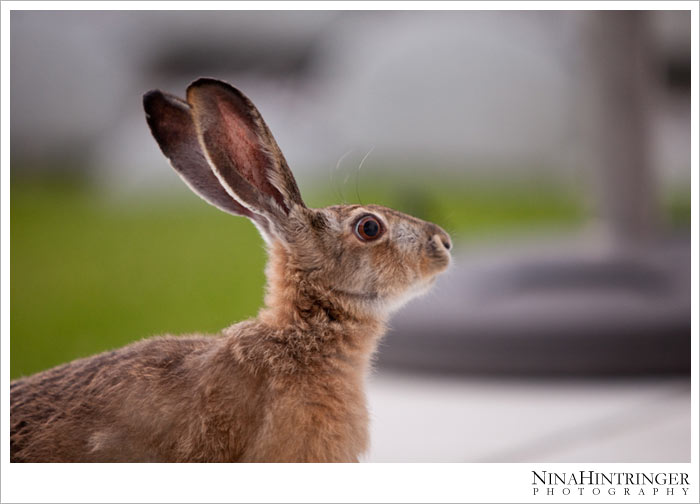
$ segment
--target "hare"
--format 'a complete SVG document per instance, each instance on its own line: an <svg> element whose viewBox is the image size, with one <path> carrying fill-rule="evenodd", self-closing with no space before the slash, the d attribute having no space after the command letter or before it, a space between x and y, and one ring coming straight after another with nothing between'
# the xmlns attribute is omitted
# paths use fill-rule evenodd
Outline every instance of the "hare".
<svg viewBox="0 0 700 504"><path fill-rule="evenodd" d="M123 348L65 364L11 383L11 461L21 462L355 462L368 447L368 416L363 388L372 355L390 314L412 297L428 289L450 262L451 237L436 225L378 205L346 205L315 209L305 206L292 173L258 110L244 94L223 81L201 78L188 87L185 101L155 89L144 95L144 106L150 131L177 173L196 194L225 212L249 218L261 232L269 255L265 304L256 318L232 325L215 336L157 337L133 343Z"/></svg>

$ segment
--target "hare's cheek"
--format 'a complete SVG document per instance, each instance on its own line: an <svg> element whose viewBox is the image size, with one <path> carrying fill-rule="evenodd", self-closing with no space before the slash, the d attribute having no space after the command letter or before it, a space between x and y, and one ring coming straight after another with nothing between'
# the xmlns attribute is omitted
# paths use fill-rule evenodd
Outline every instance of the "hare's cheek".
<svg viewBox="0 0 700 504"><path fill-rule="evenodd" d="M330 275L332 281L336 284L354 292L364 292L376 285L377 279L380 275L380 270L372 257L362 251L360 253L348 254L344 255L340 262L336 263L332 269Z"/></svg>
<svg viewBox="0 0 700 504"><path fill-rule="evenodd" d="M386 278L399 277L403 277L405 270L411 268L411 261L410 254L406 254L396 244L388 240L371 247L370 255L373 268L379 271L382 277Z"/></svg>
<svg viewBox="0 0 700 504"><path fill-rule="evenodd" d="M421 279L420 271L420 266L416 260L410 256L397 256L391 258L388 262L388 267L386 272L383 276L389 290L395 293L399 293L411 288L415 283Z"/></svg>

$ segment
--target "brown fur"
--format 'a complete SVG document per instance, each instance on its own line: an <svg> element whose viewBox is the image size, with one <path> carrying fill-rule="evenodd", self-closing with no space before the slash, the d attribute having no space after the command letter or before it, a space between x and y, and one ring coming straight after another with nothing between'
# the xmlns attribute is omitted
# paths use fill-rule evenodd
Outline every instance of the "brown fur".
<svg viewBox="0 0 700 504"><path fill-rule="evenodd" d="M309 209L303 204L292 175L257 110L240 92L218 81L200 80L188 90L189 103L154 91L145 100L150 128L170 162L195 192L223 210L250 217L268 242L267 293L264 306L257 318L236 324L213 336L161 337L144 340L120 349L69 363L11 383L11 461L37 462L150 461L159 462L353 462L369 447L364 385L371 359L390 313L410 297L431 284L435 276L449 265L449 236L437 226L374 204ZM376 240L364 242L354 233L355 222L368 213L381 220L386 232ZM223 169L211 166L214 162L229 164ZM219 117L208 110L212 108L222 111ZM215 173L220 185L216 184L209 169Z"/></svg>

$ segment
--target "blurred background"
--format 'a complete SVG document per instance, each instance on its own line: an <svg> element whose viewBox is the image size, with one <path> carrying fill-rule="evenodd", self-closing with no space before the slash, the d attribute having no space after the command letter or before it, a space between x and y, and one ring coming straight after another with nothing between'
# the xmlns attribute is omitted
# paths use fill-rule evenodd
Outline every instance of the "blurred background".
<svg viewBox="0 0 700 504"><path fill-rule="evenodd" d="M141 105L141 94L155 87L183 96L187 84L202 75L225 79L241 89L257 104L285 154L309 206L356 202L384 204L438 223L453 235L455 263L431 293L397 314L381 347L369 386L373 442L367 461L514 462L690 462L690 13L684 11L400 12L228 11L224 12L12 11L11 22L11 374L14 378L156 334L216 330L256 314L263 297L265 257L261 240L250 222L221 213L192 194L172 171L148 132Z"/></svg>

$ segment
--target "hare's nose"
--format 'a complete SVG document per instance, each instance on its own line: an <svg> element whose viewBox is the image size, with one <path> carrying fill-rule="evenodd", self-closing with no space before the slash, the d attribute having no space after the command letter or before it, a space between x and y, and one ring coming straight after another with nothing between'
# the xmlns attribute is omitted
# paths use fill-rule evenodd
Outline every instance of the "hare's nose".
<svg viewBox="0 0 700 504"><path fill-rule="evenodd" d="M451 240L448 234L443 231L440 231L432 236L432 240L436 243L441 243L444 248L449 251L452 246Z"/></svg>

